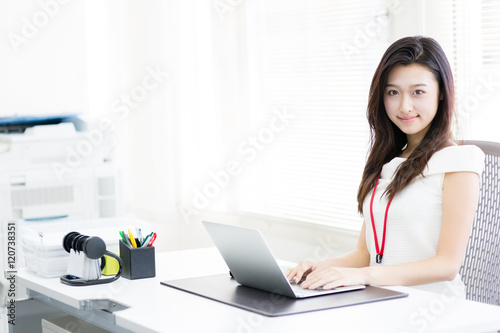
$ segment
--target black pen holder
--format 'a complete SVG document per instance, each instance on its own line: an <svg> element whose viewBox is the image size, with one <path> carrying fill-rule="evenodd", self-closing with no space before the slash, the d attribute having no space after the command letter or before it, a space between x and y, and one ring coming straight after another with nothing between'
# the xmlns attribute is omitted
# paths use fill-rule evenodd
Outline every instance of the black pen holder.
<svg viewBox="0 0 500 333"><path fill-rule="evenodd" d="M120 257L123 262L123 268L122 277L129 279L137 279L155 277L156 273L155 268L155 247L146 247L132 248L127 245L121 240L119 241Z"/></svg>

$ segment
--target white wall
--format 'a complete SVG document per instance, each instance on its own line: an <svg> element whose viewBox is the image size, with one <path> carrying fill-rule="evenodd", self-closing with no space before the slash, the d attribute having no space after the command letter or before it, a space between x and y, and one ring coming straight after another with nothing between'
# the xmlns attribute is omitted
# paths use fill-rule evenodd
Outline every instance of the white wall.
<svg viewBox="0 0 500 333"><path fill-rule="evenodd" d="M83 1L56 0L43 2L34 0L16 1L2 0L0 12L0 73L0 90L1 94L0 117L16 115L78 113L87 112L87 88Z"/></svg>

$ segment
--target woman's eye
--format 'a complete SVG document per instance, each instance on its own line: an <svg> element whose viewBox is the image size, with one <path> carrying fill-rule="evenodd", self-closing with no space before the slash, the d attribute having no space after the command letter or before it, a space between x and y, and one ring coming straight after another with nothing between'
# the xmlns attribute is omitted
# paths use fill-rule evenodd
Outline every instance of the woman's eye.
<svg viewBox="0 0 500 333"><path fill-rule="evenodd" d="M414 94L419 95L424 93L424 91L420 90L416 90L414 93Z"/></svg>
<svg viewBox="0 0 500 333"><path fill-rule="evenodd" d="M398 94L399 93L395 90L390 90L386 93L390 96L393 96Z"/></svg>

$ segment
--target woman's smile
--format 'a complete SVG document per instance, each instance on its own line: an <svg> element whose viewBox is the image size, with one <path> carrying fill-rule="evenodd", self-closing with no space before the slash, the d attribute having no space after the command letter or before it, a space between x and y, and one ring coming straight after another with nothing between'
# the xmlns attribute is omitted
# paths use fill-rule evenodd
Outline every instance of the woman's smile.
<svg viewBox="0 0 500 333"><path fill-rule="evenodd" d="M411 123L416 120L418 116L409 116L405 117L399 116L397 117L404 123Z"/></svg>

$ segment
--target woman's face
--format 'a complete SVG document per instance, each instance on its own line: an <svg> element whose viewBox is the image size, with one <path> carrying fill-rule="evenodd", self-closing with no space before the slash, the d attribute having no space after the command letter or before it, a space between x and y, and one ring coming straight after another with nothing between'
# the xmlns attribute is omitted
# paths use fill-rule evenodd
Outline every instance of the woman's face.
<svg viewBox="0 0 500 333"><path fill-rule="evenodd" d="M440 97L439 86L432 72L422 65L416 64L412 64L407 66L399 65L394 67L389 73L387 83L384 92L384 104L388 116L395 125L403 132L407 135L408 141L417 143L422 140L429 128L437 112Z"/></svg>

